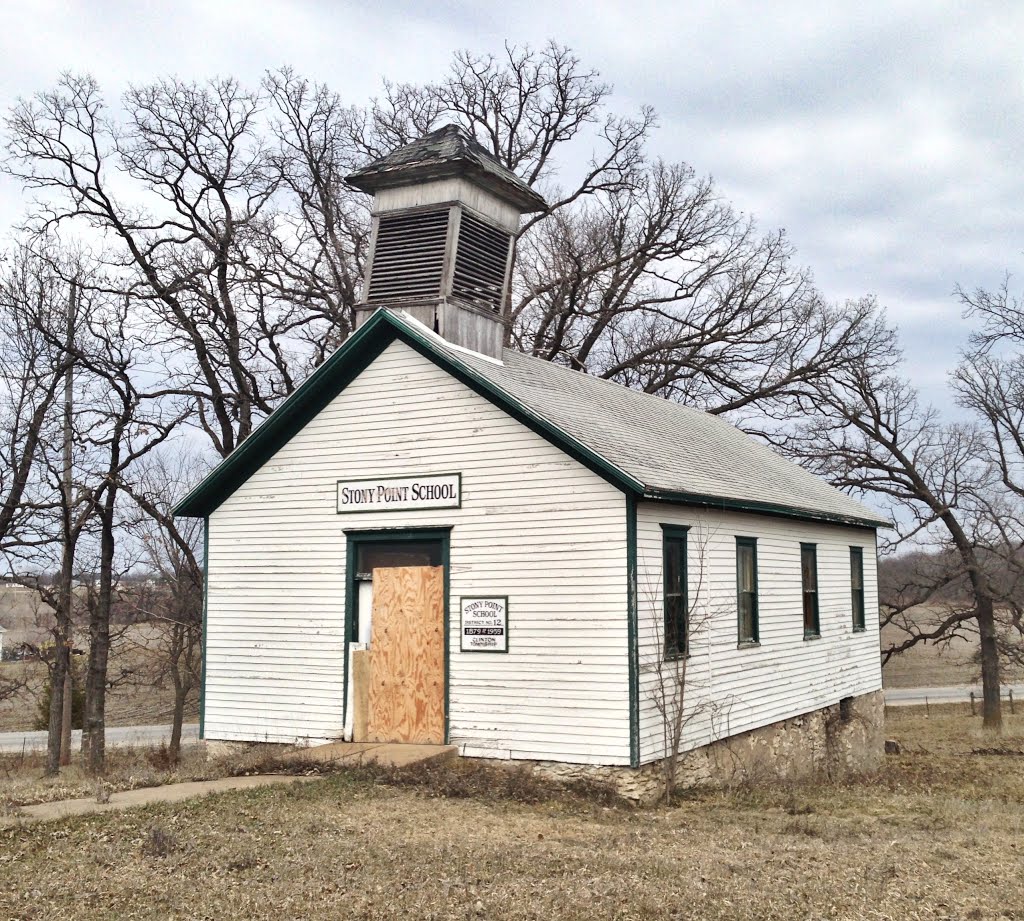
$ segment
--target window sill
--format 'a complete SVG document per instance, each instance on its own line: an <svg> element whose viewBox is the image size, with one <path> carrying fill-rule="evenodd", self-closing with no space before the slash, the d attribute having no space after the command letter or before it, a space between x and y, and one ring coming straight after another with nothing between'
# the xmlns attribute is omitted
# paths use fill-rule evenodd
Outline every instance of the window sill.
<svg viewBox="0 0 1024 921"><path fill-rule="evenodd" d="M866 627L862 626L855 626L851 629L853 633L866 633L867 631Z"/></svg>
<svg viewBox="0 0 1024 921"><path fill-rule="evenodd" d="M757 648L761 646L759 640L748 640L746 641L740 641L737 645L737 649Z"/></svg>
<svg viewBox="0 0 1024 921"><path fill-rule="evenodd" d="M803 637L804 641L821 640L821 633L808 634L810 633L805 633Z"/></svg>
<svg viewBox="0 0 1024 921"><path fill-rule="evenodd" d="M688 653L681 653L665 654L663 661L667 663L682 661L688 661L692 654Z"/></svg>

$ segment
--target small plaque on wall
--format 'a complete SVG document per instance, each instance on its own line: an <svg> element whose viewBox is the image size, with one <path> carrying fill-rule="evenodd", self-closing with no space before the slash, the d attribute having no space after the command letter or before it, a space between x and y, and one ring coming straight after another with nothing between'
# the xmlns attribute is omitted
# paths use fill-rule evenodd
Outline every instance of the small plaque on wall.
<svg viewBox="0 0 1024 921"><path fill-rule="evenodd" d="M487 597L464 597L460 598L461 616L461 652L497 652L504 653L508 651L508 599L504 596L489 596Z"/></svg>

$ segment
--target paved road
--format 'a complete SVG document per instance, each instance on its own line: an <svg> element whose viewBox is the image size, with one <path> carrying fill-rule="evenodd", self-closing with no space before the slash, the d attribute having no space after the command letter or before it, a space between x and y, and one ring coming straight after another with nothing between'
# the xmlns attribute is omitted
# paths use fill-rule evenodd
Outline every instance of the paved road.
<svg viewBox="0 0 1024 921"><path fill-rule="evenodd" d="M923 705L927 702L934 703L967 702L973 689L979 701L981 696L981 686L952 686L941 687L885 689L885 701L887 705L896 706ZM169 740L171 725L150 725L152 726L108 727L105 740L108 746L154 745ZM45 731L35 732L14 732L0 733L0 752L32 751L45 749L47 735ZM184 724L182 742L198 742L198 724ZM1015 699L1024 704L1024 685L1003 685L1003 699L1011 688ZM80 745L81 732L76 730L73 734L73 747L77 750Z"/></svg>
<svg viewBox="0 0 1024 921"><path fill-rule="evenodd" d="M106 731L106 746L154 745L169 740L171 729L169 725L162 725L119 727L108 727ZM0 752L11 752L41 750L46 748L47 732L12 732L0 733ZM198 742L198 724L184 724L182 735L182 742ZM80 748L81 732L76 730L73 734L73 750Z"/></svg>
<svg viewBox="0 0 1024 921"><path fill-rule="evenodd" d="M981 700L981 686L947 686L949 687L895 688L885 690L885 701L887 705L901 706L906 705L923 705L927 702L934 703L967 702L970 698L971 691L975 691L976 699ZM1024 685L1004 685L1001 690L1004 701L1011 689L1015 700L1024 703Z"/></svg>

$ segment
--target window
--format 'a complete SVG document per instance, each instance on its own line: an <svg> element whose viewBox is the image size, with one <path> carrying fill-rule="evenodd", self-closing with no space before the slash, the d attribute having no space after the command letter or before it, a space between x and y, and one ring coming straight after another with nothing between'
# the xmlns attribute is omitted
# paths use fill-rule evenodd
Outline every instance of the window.
<svg viewBox="0 0 1024 921"><path fill-rule="evenodd" d="M866 630L865 617L865 608L863 574L863 550L859 547L850 547L851 582L853 629L858 632Z"/></svg>
<svg viewBox="0 0 1024 921"><path fill-rule="evenodd" d="M738 638L740 644L754 644L759 642L756 538L736 537L738 618Z"/></svg>
<svg viewBox="0 0 1024 921"><path fill-rule="evenodd" d="M800 547L801 555L801 569L804 639L820 637L819 606L816 555L816 545L802 543Z"/></svg>
<svg viewBox="0 0 1024 921"><path fill-rule="evenodd" d="M663 526L663 576L665 659L677 658L688 654L688 606L687 583L687 540L686 529Z"/></svg>
<svg viewBox="0 0 1024 921"><path fill-rule="evenodd" d="M370 580L374 569L378 568L420 566L437 566L442 565L441 541L429 541L409 540L385 541L363 542L358 545L356 563L356 579L362 581Z"/></svg>

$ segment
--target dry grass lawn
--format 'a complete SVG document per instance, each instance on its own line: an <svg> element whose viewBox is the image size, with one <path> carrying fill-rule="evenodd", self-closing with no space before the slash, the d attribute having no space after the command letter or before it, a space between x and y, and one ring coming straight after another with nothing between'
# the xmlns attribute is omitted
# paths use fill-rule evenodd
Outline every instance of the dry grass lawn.
<svg viewBox="0 0 1024 921"><path fill-rule="evenodd" d="M927 720L918 708L890 711L889 735L904 742L904 754L889 758L878 776L843 783L702 793L673 806L639 810L545 788L526 777L467 765L402 773L367 770L338 774L314 783L230 794L188 803L0 830L0 918L307 919L363 918L644 919L1024 919L1024 717L1014 717L1001 740L987 739L962 708L933 708Z"/></svg>

